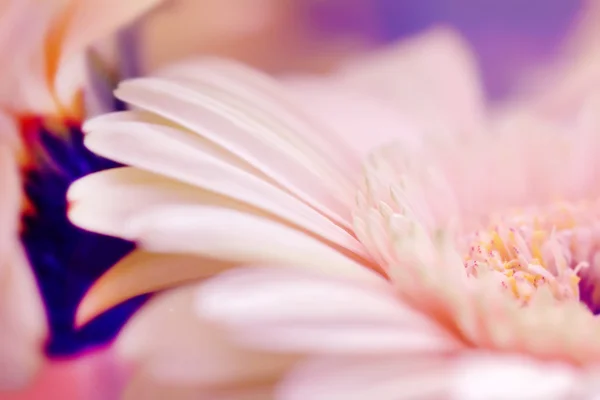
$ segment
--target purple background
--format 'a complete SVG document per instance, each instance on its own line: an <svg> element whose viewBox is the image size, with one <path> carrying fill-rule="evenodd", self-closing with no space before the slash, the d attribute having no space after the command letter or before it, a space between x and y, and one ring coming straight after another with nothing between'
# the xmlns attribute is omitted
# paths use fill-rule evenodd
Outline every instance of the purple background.
<svg viewBox="0 0 600 400"><path fill-rule="evenodd" d="M418 32L437 24L449 24L463 34L478 55L487 90L492 97L499 97L506 93L516 74L524 67L543 62L557 52L560 44L582 7L583 1L579 0L328 0L311 3L308 11L315 30L327 34L339 34L358 33L368 36L381 43L389 42Z"/></svg>

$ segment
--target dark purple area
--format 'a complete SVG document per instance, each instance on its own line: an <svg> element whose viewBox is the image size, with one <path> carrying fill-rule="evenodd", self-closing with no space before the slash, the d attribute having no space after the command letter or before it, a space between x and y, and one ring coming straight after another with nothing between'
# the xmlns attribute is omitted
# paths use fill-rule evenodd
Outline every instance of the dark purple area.
<svg viewBox="0 0 600 400"><path fill-rule="evenodd" d="M75 313L81 300L94 281L134 248L134 244L123 240L86 231L74 226L68 219L66 194L69 186L77 179L94 172L116 167L119 165L94 154L84 146L80 121L66 122L68 134L53 132L46 128L41 117L22 118L22 134L29 146L28 151L34 158L31 163L31 167L24 171L24 190L34 209L35 213L24 215L22 241L35 274L45 305L51 333L47 345L47 353L52 356L66 356L75 354L110 342L129 318L143 303L148 296L140 296L116 307L79 329L74 326ZM118 71L113 71L92 53L88 59L90 83L85 92L87 100L92 97L96 99L99 112L122 111L126 105L111 95L118 79L136 76L139 72L135 28L119 31L116 41L119 58Z"/></svg>
<svg viewBox="0 0 600 400"><path fill-rule="evenodd" d="M67 218L67 206L66 193L70 184L78 178L97 171L115 167L115 163L96 156L83 146L83 135L78 123L69 124L69 131L66 138L44 128L41 119L29 118L23 126L24 133L31 139L31 152L37 156L33 167L24 172L25 193L36 211L23 217L22 241L35 274L43 297L50 328L50 336L46 346L49 356L65 356L106 344L113 338L127 320L143 302L145 298L141 297L127 302L104 314L81 329L75 329L74 322L76 309L85 293L94 281L123 256L133 249L133 244L122 240L88 232L74 226Z"/></svg>

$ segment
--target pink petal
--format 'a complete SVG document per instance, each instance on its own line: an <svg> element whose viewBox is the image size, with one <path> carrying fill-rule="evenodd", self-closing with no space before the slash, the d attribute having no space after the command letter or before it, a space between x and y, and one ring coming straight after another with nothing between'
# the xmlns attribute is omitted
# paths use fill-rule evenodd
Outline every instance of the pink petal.
<svg viewBox="0 0 600 400"><path fill-rule="evenodd" d="M277 392L277 398L283 400L363 400L367 399L388 400L434 400L443 399L446 392L449 379L448 370L448 362L442 358L428 357L399 357L382 355L366 357L351 357L335 356L315 358L302 364L284 379Z"/></svg>
<svg viewBox="0 0 600 400"><path fill-rule="evenodd" d="M301 266L308 268L318 268L330 273L344 276L376 279L376 274L327 245L303 233L267 219L231 210L214 207L174 205L154 208L132 219L129 229L131 235L137 237L141 247L150 251L192 254L243 263L251 263L262 262Z"/></svg>
<svg viewBox="0 0 600 400"><path fill-rule="evenodd" d="M233 264L195 256L191 255L166 253L167 254L153 253L137 250L131 253L110 268L106 273L96 280L79 304L76 317L76 324L80 327L105 311L137 295L149 293L166 289L196 280L205 279L233 266Z"/></svg>
<svg viewBox="0 0 600 400"><path fill-rule="evenodd" d="M196 315L194 311L194 294L197 286L187 286L160 295L144 307L125 327L116 344L116 349L123 359L136 364L137 378L148 384L153 385L177 387L195 386L204 390L198 390L199 395L217 388L241 389L254 387L258 384L273 381L294 361L295 357L274 355L241 349L228 341L226 336L216 327ZM132 382L141 391L145 387L139 383Z"/></svg>
<svg viewBox="0 0 600 400"><path fill-rule="evenodd" d="M454 133L475 133L479 131L485 115L483 92L478 74L476 61L467 44L452 30L445 28L438 28L412 39L391 47L386 51L376 53L370 58L362 58L344 68L339 74L342 83L378 97L394 104L400 115L415 123L427 132L431 130L448 130Z"/></svg>
<svg viewBox="0 0 600 400"><path fill-rule="evenodd" d="M57 24L63 24L64 33L56 38L58 42L51 42L49 46L54 46L55 58L49 66L55 75L53 84L58 100L65 105L70 104L76 91L82 87L84 78L84 69L81 58L86 47L116 31L121 27L129 23L161 2L161 0L132 0L125 2L117 0L70 0L70 4L66 7L64 20L58 20Z"/></svg>
<svg viewBox="0 0 600 400"><path fill-rule="evenodd" d="M368 354L381 352L392 353L446 351L456 348L457 342L439 326L423 315L405 305L394 295L393 288L384 281L351 281L339 280L304 271L272 268L254 269L246 268L231 271L217 277L202 287L198 294L197 309L199 313L231 326L241 341L263 348L277 350Z"/></svg>
<svg viewBox="0 0 600 400"><path fill-rule="evenodd" d="M348 226L350 200L353 193L352 182L345 169L338 167L319 149L307 144L303 138L311 135L291 129L286 122L269 108L259 108L260 103L253 104L241 101L241 95L236 93L224 96L210 86L201 91L172 81L154 78L147 79L130 81L121 85L117 93L121 99L170 119L199 135L198 141L202 138L223 148L240 158L267 177L341 224ZM335 149L328 149L331 154Z"/></svg>
<svg viewBox="0 0 600 400"><path fill-rule="evenodd" d="M3 184L3 194L0 204L0 328L0 388L10 388L19 387L27 383L39 368L43 358L42 347L46 332L46 322L43 307L33 275L18 238L18 227L21 201L20 184L17 167L12 148L2 143L0 147L0 180Z"/></svg>
<svg viewBox="0 0 600 400"><path fill-rule="evenodd" d="M0 399L5 400L31 400L46 399L51 394L52 398L59 398L63 400L74 400L87 399L94 400L115 399L119 397L125 378L125 372L108 351L100 353L84 355L77 359L51 362L43 367L34 382L27 388L20 391L0 393Z"/></svg>
<svg viewBox="0 0 600 400"><path fill-rule="evenodd" d="M578 388L579 371L572 366L555 362L544 362L521 356L499 355L485 355L467 356L457 361L453 368L452 400L499 400L510 399L533 400L564 400L575 398Z"/></svg>

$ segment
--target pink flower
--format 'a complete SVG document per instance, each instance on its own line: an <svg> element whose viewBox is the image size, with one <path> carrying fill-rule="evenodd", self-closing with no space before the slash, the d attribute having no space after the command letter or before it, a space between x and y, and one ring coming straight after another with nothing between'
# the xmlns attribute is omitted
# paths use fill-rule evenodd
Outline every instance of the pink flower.
<svg viewBox="0 0 600 400"><path fill-rule="evenodd" d="M584 108L577 119L560 123L541 120L528 110L486 121L479 89L469 73L470 60L455 37L439 31L361 66L347 69L323 83L295 80L281 86L261 75L234 64L211 60L175 66L156 76L123 82L116 95L136 107L134 111L104 116L87 122L86 146L99 154L131 166L95 174L74 183L69 194L72 220L84 228L137 241L139 249L100 279L82 304L78 320L85 321L117 303L138 294L175 287L244 265L242 269L226 272L212 282L172 293L180 306L169 308L169 300L158 300L147 316L131 321L130 339L119 348L141 371L154 370L148 381L178 388L183 379L193 393L215 386L215 379L191 374L202 367L183 369L178 362L196 363L213 339L186 340L187 326L210 332L206 325L216 322L232 330L234 341L259 351L302 356L274 395L287 399L565 399L596 396L596 362L599 356L596 289L597 144L594 115ZM134 338L159 327L167 330L140 350ZM236 351L234 357L218 355L215 364L246 357ZM378 148L391 139L399 143ZM170 315L181 308L188 314Z"/></svg>
<svg viewBox="0 0 600 400"><path fill-rule="evenodd" d="M399 105L408 102L401 92L390 98L394 91L383 86L380 75L353 66L321 84L296 80L283 88L267 77L236 64L215 59L178 65L153 77L125 81L116 92L118 97L136 106L137 110L103 116L86 122L86 145L98 154L134 166L91 175L75 183L69 193L71 219L82 228L138 241L140 249L116 266L97 282L80 308L81 322L132 296L174 286L186 281L207 276L240 263L269 261L307 265L321 269L324 262L334 271L354 270L357 264L379 269L354 234L351 215L363 158L369 150L396 137L415 144L414 130L430 124L410 109L404 112ZM457 111L448 115L448 130L463 130L477 126L480 94L468 74L471 59L465 59L461 42L448 31L440 31L402 46L381 56L399 67L398 80L413 81L415 74L423 84L423 107L429 106L425 98L432 98L432 110L443 106ZM177 253L191 256L191 262L173 270L168 256L155 259L156 253ZM455 81L469 83L464 102L457 103L445 92L455 90ZM439 63L443 59L448 72L444 80L431 65ZM329 96L333 114L323 115L323 96ZM379 71L385 60L376 58L367 64ZM315 109L303 99L314 93ZM371 121L376 131L357 129ZM341 109L356 110L356 115L339 114ZM440 84L425 86L431 79L439 80ZM440 50L438 57L430 57L431 50ZM215 265L213 259L222 259L226 263ZM200 266L198 257L205 259Z"/></svg>
<svg viewBox="0 0 600 400"><path fill-rule="evenodd" d="M590 399L597 395L598 363L600 359L598 273L596 213L598 209L597 125L588 122L565 131L554 131L542 125L522 123L489 135L477 135L461 141L433 141L417 153L393 145L371 155L365 166L364 183L357 196L354 229L362 244L385 270L386 282L376 286L316 276L300 271L274 269L238 270L225 274L200 289L196 302L198 313L228 324L242 343L263 350L313 353L315 357L287 377L280 389L281 399L352 399L447 398ZM535 383L519 379L510 369L535 377ZM413 368L423 363L425 369L416 376ZM496 374L502 386L487 380Z"/></svg>
<svg viewBox="0 0 600 400"><path fill-rule="evenodd" d="M594 343L579 316L566 317L568 307L556 307L551 303L545 308L538 305L520 309L510 298L497 292L493 285L479 287L478 282L471 282L475 290L462 292L447 281L441 291L418 280L392 280L371 284L324 276L297 269L268 268L246 268L227 272L198 288L194 304L199 316L224 323L234 332L234 339L250 348L277 353L298 352L312 356L302 359L275 389L275 398L284 400L311 399L454 399L458 400L513 399L592 399L597 393L597 365L589 363L584 366L567 360L576 346ZM434 305L444 309L444 303L433 302L431 297L447 301L451 314L424 310L423 305ZM411 304L405 301L406 293L419 293L423 298ZM417 270L413 273L431 276L427 271Z"/></svg>
<svg viewBox="0 0 600 400"><path fill-rule="evenodd" d="M389 98L378 74L368 74L359 63L325 81L294 78L283 89L269 78L235 64L214 60L182 64L153 77L124 82L116 94L140 108L134 111L100 117L87 123L86 145L100 154L134 166L91 175L75 183L69 191L71 220L87 229L136 240L139 249L112 268L91 290L79 309L78 322L83 323L115 304L137 294L170 288L211 276L241 264L270 262L288 266L296 265L363 282L381 282L379 276L370 269L380 270L353 232L351 212L362 160L369 148L399 136L412 144L411 131L429 123L407 110L403 117L396 112L405 101L401 96ZM263 399L290 364L290 360L271 360L261 353L253 355L220 338L203 318L194 318L193 287L161 296L130 321L114 348L133 366L134 378L126 392L139 397L152 392L171 396L204 393L208 398L254 396ZM441 93L454 89L454 81L471 82L460 66L471 66L455 36L437 31L430 36L417 39L425 48L410 43L382 57L393 57L400 70L421 72L425 81L433 75L441 84L427 86L428 97L436 98L436 106L456 107L456 113L449 113L449 126L470 120L471 106L463 108ZM447 66L455 65L446 81L437 75L428 53L429 46L440 50ZM314 102L332 107L332 115L302 103L314 92ZM377 127L370 144L360 126L367 126ZM468 103L478 109L479 92L476 88ZM356 118L337 112L347 107L357 112ZM382 60L375 57L372 68L380 68Z"/></svg>

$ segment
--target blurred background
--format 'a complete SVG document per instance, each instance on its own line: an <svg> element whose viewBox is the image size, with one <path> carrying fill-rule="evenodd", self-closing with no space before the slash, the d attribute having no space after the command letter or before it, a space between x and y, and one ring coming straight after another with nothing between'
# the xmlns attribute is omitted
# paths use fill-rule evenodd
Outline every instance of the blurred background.
<svg viewBox="0 0 600 400"><path fill-rule="evenodd" d="M565 39L578 21L585 5L583 0L317 0L167 0L140 22L138 33L143 38L140 53L144 71L152 70L172 60L195 54L217 54L236 58L272 73L291 71L325 71L346 56L417 34L431 27L442 24L453 27L465 37L477 55L488 94L493 98L501 98L509 92L528 69L549 62L562 51Z"/></svg>

